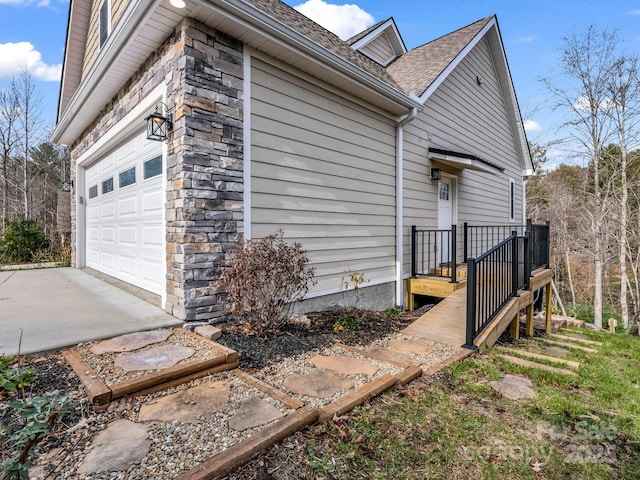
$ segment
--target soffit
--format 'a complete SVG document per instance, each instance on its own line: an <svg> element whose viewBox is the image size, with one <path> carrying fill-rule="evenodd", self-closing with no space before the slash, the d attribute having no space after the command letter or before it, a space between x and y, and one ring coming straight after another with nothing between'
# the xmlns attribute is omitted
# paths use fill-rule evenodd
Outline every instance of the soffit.
<svg viewBox="0 0 640 480"><path fill-rule="evenodd" d="M95 62L83 80L79 80L76 64L71 62L67 65L62 87L59 117L51 139L55 143L70 145L75 141L151 54L157 50L185 17L193 18L236 39L264 53L357 96L396 116L406 114L408 108L419 106L418 102L408 97L386 81L384 68L378 66L362 68L349 58L341 58L342 47L336 44L333 51L306 36L244 1L230 0L199 0L189 3L186 9L176 9L170 5L169 0L134 0L127 7ZM81 33L79 29L69 34L68 51L76 52L84 46L78 44ZM375 63L353 51L345 44L345 49L367 62ZM263 3L267 0L249 0L256 3ZM371 70L380 67L381 73ZM76 1L72 4L88 3Z"/></svg>

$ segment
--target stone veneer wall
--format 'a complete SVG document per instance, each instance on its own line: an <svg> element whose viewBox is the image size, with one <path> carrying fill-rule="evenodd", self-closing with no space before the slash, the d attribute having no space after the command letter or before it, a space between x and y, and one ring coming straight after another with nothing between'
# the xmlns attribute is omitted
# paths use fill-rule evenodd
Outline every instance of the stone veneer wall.
<svg viewBox="0 0 640 480"><path fill-rule="evenodd" d="M166 103L174 116L174 125L168 144L166 163L167 186L166 197L166 256L167 268L166 289L167 295L166 310L178 318L186 320L211 320L225 316L224 295L217 280L227 254L241 240L243 215L243 44L191 19L186 19L163 45L123 87L113 100L72 147L72 176L75 180L76 159L131 110L155 87L164 82L167 87ZM72 224L75 233L76 213L72 208ZM74 241L73 261L76 265Z"/></svg>

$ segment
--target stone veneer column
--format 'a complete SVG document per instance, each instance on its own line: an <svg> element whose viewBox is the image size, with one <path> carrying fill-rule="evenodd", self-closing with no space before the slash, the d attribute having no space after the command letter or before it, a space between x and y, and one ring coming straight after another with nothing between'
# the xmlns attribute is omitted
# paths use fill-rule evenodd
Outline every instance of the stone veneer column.
<svg viewBox="0 0 640 480"><path fill-rule="evenodd" d="M176 47L181 44L184 61L180 61L180 71L174 73L168 93L169 107L174 112L174 127L167 160L167 304L166 309L176 317L187 320L211 320L224 316L224 295L217 280L227 254L241 240L243 213L243 45L237 41L191 20L187 20L181 27L182 38Z"/></svg>
<svg viewBox="0 0 640 480"><path fill-rule="evenodd" d="M166 310L178 318L186 320L212 320L224 316L224 297L217 280L227 254L241 240L243 213L243 91L243 44L191 19L185 19L165 42L125 84L71 148L71 177L75 182L76 160L159 85L165 83L167 87L166 102L174 117L174 126L167 145L166 237L167 297ZM77 214L75 204L71 210L72 230L75 236ZM72 264L77 266L75 237L72 241ZM74 190L74 197L85 194Z"/></svg>

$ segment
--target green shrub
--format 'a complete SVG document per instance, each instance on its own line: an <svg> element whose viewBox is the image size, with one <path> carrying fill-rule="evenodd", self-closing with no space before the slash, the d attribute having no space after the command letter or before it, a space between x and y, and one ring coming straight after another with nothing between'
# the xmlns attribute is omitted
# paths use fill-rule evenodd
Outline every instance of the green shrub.
<svg viewBox="0 0 640 480"><path fill-rule="evenodd" d="M49 242L42 229L36 221L30 220L21 220L19 221L7 222L2 238L0 238L0 256L10 261L20 261L25 262L32 261L35 254L40 250L49 248Z"/></svg>
<svg viewBox="0 0 640 480"><path fill-rule="evenodd" d="M588 323L593 323L595 316L593 305L582 304L576 303L577 304L570 303L567 307L567 314L579 320L582 320ZM621 324L622 316L613 306L604 304L603 307L603 327L608 329L608 319L613 318L617 320L618 324Z"/></svg>
<svg viewBox="0 0 640 480"><path fill-rule="evenodd" d="M29 384L35 377L35 373L31 367L24 367L20 366L20 362L16 356L10 356L0 355L0 398L2 398L4 391L12 392L16 392Z"/></svg>

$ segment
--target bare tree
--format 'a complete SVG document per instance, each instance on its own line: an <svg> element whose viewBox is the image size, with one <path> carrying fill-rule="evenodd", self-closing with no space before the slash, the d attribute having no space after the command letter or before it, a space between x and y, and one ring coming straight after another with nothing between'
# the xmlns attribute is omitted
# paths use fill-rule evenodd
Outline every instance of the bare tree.
<svg viewBox="0 0 640 480"><path fill-rule="evenodd" d="M37 138L42 132L43 126L41 98L36 88L36 85L31 75L26 69L19 76L12 81L12 94L16 100L19 111L18 123L20 127L19 135L22 157L21 171L22 175L22 204L23 215L26 220L32 217L32 210L30 204L30 180L31 146L37 142Z"/></svg>
<svg viewBox="0 0 640 480"><path fill-rule="evenodd" d="M571 138L578 143L581 151L586 155L592 170L592 207L588 229L592 246L591 251L594 261L594 321L597 326L602 326L603 289L603 276L607 253L602 241L604 231L603 226L607 219L605 207L605 196L601 185L600 162L603 146L607 144L612 132L611 127L611 119L607 111L611 102L608 86L608 81L615 69L615 55L618 41L616 32L600 31L594 26L590 26L584 33L574 32L565 37L561 57L562 72L564 79L569 81L568 86L559 86L547 78L543 82L557 100L556 106L568 112L570 117L566 124L571 132Z"/></svg>
<svg viewBox="0 0 640 480"><path fill-rule="evenodd" d="M1 178L0 187L2 191L1 198L2 203L0 213L0 232L4 229L8 215L10 164L16 148L18 140L17 131L17 121L19 114L19 109L17 104L17 100L10 90L0 90L0 174Z"/></svg>
<svg viewBox="0 0 640 480"><path fill-rule="evenodd" d="M640 82L637 57L621 56L616 62L607 83L607 88L611 104L608 110L612 121L619 148L619 176L620 180L619 191L619 236L618 240L619 246L618 256L620 275L620 305L623 324L626 330L629 326L628 287L627 261L629 253L628 243L628 214L629 192L628 170L629 164L629 147L630 139L637 135L640 118Z"/></svg>

